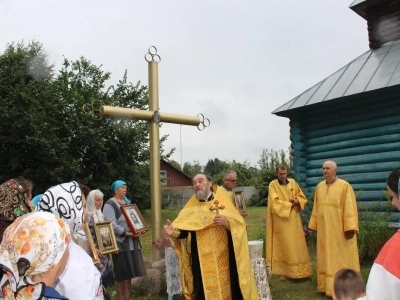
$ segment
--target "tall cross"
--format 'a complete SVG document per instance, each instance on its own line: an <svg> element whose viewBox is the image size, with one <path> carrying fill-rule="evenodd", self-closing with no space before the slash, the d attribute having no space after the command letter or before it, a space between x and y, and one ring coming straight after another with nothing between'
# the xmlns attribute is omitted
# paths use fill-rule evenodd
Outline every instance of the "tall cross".
<svg viewBox="0 0 400 300"><path fill-rule="evenodd" d="M148 78L149 100L149 110L141 110L128 108L107 106L100 106L100 115L105 116L119 118L126 118L138 120L145 120L149 122L150 142L150 177L151 199L152 223L152 239L153 243L161 239L161 203L160 170L160 149L159 126L160 122L197 126L199 130L203 130L210 125L210 121L201 114L196 117L160 112L159 107L158 74L158 65L161 59L157 52L156 47L151 46L145 55L145 59L148 63ZM152 259L156 260L160 259L160 253L153 246L152 251Z"/></svg>

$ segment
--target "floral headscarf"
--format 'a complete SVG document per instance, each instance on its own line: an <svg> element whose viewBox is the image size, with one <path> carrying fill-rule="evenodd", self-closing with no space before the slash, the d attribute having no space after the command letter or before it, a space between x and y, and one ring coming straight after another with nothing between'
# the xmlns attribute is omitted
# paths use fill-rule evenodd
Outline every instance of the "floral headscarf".
<svg viewBox="0 0 400 300"><path fill-rule="evenodd" d="M14 179L11 179L0 185L0 219L12 222L14 220L21 215L26 214L30 212L28 207L25 202L24 195L23 197L24 190L21 184Z"/></svg>
<svg viewBox="0 0 400 300"><path fill-rule="evenodd" d="M61 259L71 239L70 230L67 224L58 217L50 213L42 212L30 213L18 218L5 230L0 249L0 269L4 272L0 282L4 298L5 300L14 299L22 300L25 299L41 299L45 288L44 283L34 283L32 279L32 275L37 275L45 272L54 267Z"/></svg>
<svg viewBox="0 0 400 300"><path fill-rule="evenodd" d="M50 212L58 216L66 222L69 226L72 232L76 232L81 229L83 221L83 210L82 195L81 190L77 182L73 181L72 182L59 184L48 189L43 195L36 208L36 211L41 211Z"/></svg>
<svg viewBox="0 0 400 300"><path fill-rule="evenodd" d="M87 210L92 213L93 213L93 218L95 222L100 222L104 221L103 214L101 210L102 209L96 209L95 205L95 201L96 193L103 195L102 194L100 190L93 190L88 194L87 201Z"/></svg>

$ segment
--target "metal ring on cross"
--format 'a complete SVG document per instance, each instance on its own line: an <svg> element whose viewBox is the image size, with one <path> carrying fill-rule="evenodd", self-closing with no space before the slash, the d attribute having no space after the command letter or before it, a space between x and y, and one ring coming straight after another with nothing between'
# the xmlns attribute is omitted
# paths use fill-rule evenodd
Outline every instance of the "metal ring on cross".
<svg viewBox="0 0 400 300"><path fill-rule="evenodd" d="M199 125L197 127L199 131L203 131L205 128L210 126L210 121L207 117L206 119L202 113L200 113L196 116L199 117L200 121Z"/></svg>
<svg viewBox="0 0 400 300"><path fill-rule="evenodd" d="M94 119L96 120L100 120L102 117L101 112L101 108L103 104L101 100L94 100L90 103L85 103L83 106L83 112L89 115Z"/></svg>
<svg viewBox="0 0 400 300"><path fill-rule="evenodd" d="M144 57L147 62L155 61L160 63L161 62L161 58L157 53L157 48L154 46L150 46L148 50L148 54L147 52Z"/></svg>

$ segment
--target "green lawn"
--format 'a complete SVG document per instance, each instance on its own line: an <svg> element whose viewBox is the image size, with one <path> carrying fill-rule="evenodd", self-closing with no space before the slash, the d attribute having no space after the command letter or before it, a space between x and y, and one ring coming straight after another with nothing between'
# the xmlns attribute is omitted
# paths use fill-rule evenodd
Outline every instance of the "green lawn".
<svg viewBox="0 0 400 300"><path fill-rule="evenodd" d="M317 292L316 287L316 265L315 267L316 253L315 248L312 244L309 248L313 270L313 274L310 279L302 280L293 280L279 281L277 276L273 275L269 281L273 300L294 299L298 300L331 299L322 294ZM248 240L265 239L264 232L264 226L263 219L266 215L266 207L248 207L248 215L246 218L246 222L248 226ZM140 238L143 248L143 255L146 257L150 257L152 248L151 233L152 228L151 223L151 213L148 209L143 215L150 230ZM168 219L173 220L180 211L177 209L164 209L162 212L162 224ZM362 275L366 283L371 265L362 266ZM135 299L166 299L166 297L144 297L140 298L135 296Z"/></svg>

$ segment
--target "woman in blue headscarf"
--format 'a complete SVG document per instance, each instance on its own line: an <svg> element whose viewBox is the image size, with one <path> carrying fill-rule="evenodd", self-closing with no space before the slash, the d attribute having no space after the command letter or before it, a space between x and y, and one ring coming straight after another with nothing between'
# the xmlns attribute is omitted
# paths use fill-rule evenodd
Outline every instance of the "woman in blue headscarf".
<svg viewBox="0 0 400 300"><path fill-rule="evenodd" d="M136 235L132 233L124 216L121 212L120 206L132 203L126 196L127 191L127 187L125 182L121 180L117 180L112 184L110 188L115 195L105 203L103 210L104 219L112 222L119 250L118 254L112 254L114 269L115 285L118 297L118 300L124 300L131 299L130 295L131 285L131 279L137 277L146 276L146 270L141 250L141 246L139 238L140 234Z"/></svg>

